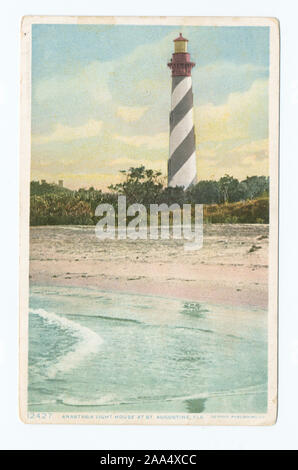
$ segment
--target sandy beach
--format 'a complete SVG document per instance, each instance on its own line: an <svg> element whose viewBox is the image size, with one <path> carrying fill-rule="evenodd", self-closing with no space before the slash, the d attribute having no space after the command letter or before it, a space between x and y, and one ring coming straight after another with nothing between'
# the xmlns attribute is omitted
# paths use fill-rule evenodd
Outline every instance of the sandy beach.
<svg viewBox="0 0 298 470"><path fill-rule="evenodd" d="M204 244L201 250L188 252L183 249L183 240L111 240L101 241L96 238L94 226L55 226L31 227L30 244L30 285L41 284L63 286L89 287L101 290L154 295L231 305L249 305L266 308L268 295L268 225L213 224L204 226Z"/></svg>

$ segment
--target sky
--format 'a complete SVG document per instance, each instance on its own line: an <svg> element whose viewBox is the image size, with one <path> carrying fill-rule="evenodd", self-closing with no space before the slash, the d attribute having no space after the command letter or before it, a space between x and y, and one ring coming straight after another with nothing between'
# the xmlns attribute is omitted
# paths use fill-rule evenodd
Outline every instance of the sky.
<svg viewBox="0 0 298 470"><path fill-rule="evenodd" d="M268 89L269 67L269 27L140 26L124 25L32 25L32 142L31 179L53 182L63 179L67 188L93 187L103 189L122 180L120 170L142 165L161 171L166 177L169 146L169 117L171 93L171 71L167 66L174 48L173 40L181 33L189 40L188 49L196 65L192 70L198 179L217 179L227 173L241 179L254 175L268 175Z"/></svg>

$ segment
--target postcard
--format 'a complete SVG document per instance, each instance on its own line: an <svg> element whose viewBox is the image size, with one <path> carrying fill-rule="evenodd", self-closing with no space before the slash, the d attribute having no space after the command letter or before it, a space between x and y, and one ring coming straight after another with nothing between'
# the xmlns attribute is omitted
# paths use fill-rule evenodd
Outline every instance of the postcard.
<svg viewBox="0 0 298 470"><path fill-rule="evenodd" d="M20 355L19 388L20 416L24 423L206 425L274 425L277 413L278 231L279 59L279 23L275 18L181 17L67 17L26 16L21 25L20 282Z"/></svg>

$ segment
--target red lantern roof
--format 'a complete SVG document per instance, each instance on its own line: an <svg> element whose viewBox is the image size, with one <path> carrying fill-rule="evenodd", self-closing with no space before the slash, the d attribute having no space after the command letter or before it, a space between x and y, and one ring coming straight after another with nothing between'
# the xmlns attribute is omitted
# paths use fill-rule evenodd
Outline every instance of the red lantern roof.
<svg viewBox="0 0 298 470"><path fill-rule="evenodd" d="M175 39L174 38L174 42L179 41L184 41L188 42L188 40L182 36L182 33L181 33L178 35L180 36Z"/></svg>

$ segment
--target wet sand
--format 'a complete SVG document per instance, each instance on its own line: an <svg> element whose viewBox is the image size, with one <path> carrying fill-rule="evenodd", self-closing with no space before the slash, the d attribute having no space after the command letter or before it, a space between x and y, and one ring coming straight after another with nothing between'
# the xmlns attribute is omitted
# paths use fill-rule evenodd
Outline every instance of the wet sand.
<svg viewBox="0 0 298 470"><path fill-rule="evenodd" d="M204 243L202 249L195 251L184 251L183 240L98 240L95 235L95 227L55 226L31 227L30 238L30 284L39 284L88 287L104 290L156 295L233 305L251 305L267 309L268 289L268 225L230 224L204 225Z"/></svg>

